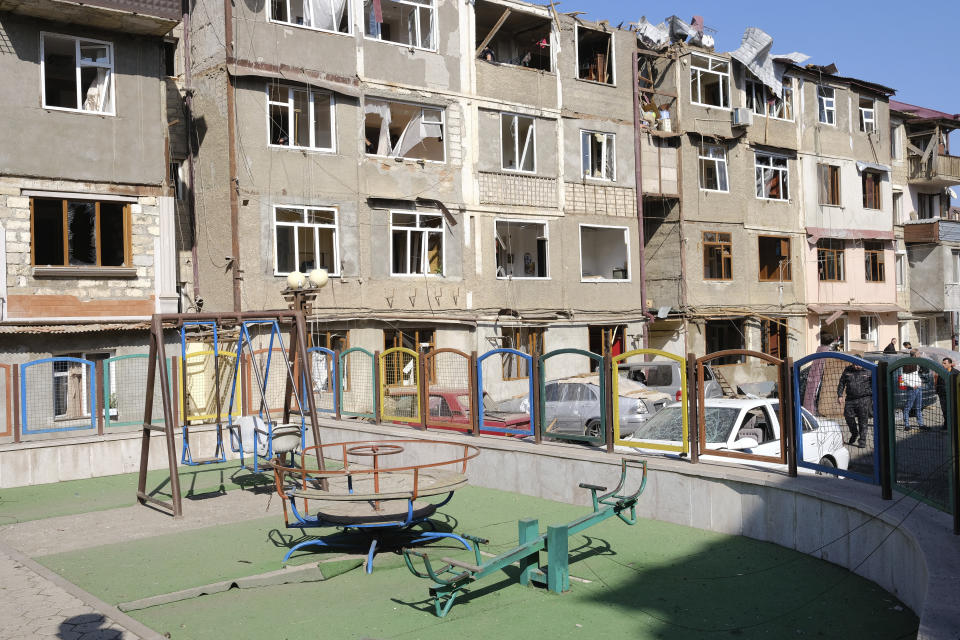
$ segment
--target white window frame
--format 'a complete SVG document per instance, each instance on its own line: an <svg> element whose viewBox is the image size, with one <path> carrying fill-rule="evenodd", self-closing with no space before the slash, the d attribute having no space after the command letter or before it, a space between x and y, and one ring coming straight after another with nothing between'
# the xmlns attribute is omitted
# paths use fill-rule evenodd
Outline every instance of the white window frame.
<svg viewBox="0 0 960 640"><path fill-rule="evenodd" d="M54 398L54 419L71 420L91 417L91 409L88 404L89 386L88 371L89 365L80 363L81 377L81 415L71 418L67 417L67 414L56 414L56 402ZM53 358L77 358L94 363L93 370L96 374L96 360L89 356L106 355L101 360L105 361L117 356L115 349L89 352L71 352L67 354L54 355ZM110 373L110 390L107 403L103 409L110 412L110 417L115 419L118 415L118 408L109 408L109 398L117 393L116 361L109 363ZM60 377L67 377L69 373L69 366L72 362L68 362L68 371L57 372L54 361L53 379ZM103 393L98 380L95 391L94 402L98 400L96 393Z"/></svg>
<svg viewBox="0 0 960 640"><path fill-rule="evenodd" d="M722 145L703 144L698 147L698 163L699 187L701 191L720 193L730 193L728 165L726 155L726 148ZM718 184L718 189L713 189L704 186L704 178L702 172L702 162L712 162L717 166ZM722 157L714 157L709 154L709 150L719 150ZM722 165L723 173L723 181L719 179L719 170ZM723 182L726 184L726 189L719 188Z"/></svg>
<svg viewBox="0 0 960 640"><path fill-rule="evenodd" d="M869 108L865 108L859 105L859 100L863 98L858 98L859 122L859 128L861 132L872 133L877 131L876 105L876 101L871 101L872 106Z"/></svg>
<svg viewBox="0 0 960 640"><path fill-rule="evenodd" d="M516 113L501 112L500 125L500 137L501 147L500 151L501 161L501 167L502 171L530 174L535 174L537 170L536 157L536 118ZM514 145L513 156L515 160L515 168L503 167L504 149L502 149L504 125L509 122L516 132L519 133L519 118L530 119L530 126L527 137L521 148L519 135L514 135ZM526 170L522 169L524 159L528 150L532 154L533 170Z"/></svg>
<svg viewBox="0 0 960 640"><path fill-rule="evenodd" d="M437 7L437 0L431 0L429 5L401 0L387 0L390 2L416 8L417 12L416 27L416 39L418 44L410 44L382 39L382 29L375 36L368 33L366 23L363 28L364 38L406 48L411 48L423 51L438 52L438 35L439 31L437 23L438 14ZM429 9L432 13L430 23L432 28L431 41L434 45L430 48L419 45L422 41L422 35L420 31L420 11L424 9ZM365 14L362 21L367 22Z"/></svg>
<svg viewBox="0 0 960 640"><path fill-rule="evenodd" d="M731 61L727 59L696 53L690 56L690 98L691 104L727 110L731 110L730 79L730 67ZM705 73L720 76L721 81L721 104L717 105L701 102L697 98L702 98L701 77ZM697 57L707 59L707 68L694 66L694 61ZM718 71L713 68L715 63L727 65L727 71ZM722 104L725 100L726 106Z"/></svg>
<svg viewBox="0 0 960 640"><path fill-rule="evenodd" d="M816 89L818 113L818 123L830 126L837 126L836 89L825 85L815 85ZM821 94L828 91L832 94L829 97ZM821 119L821 110L825 119Z"/></svg>
<svg viewBox="0 0 960 640"><path fill-rule="evenodd" d="M864 315L860 315L860 340L872 343L875 347L877 345L878 337L878 324L876 316ZM864 337L864 319L866 321L867 337Z"/></svg>
<svg viewBox="0 0 960 640"><path fill-rule="evenodd" d="M272 16L273 0L268 0L267 5L267 18L268 22L325 33L346 36L352 35L353 31L352 8L352 0L345 0L345 5L344 12L346 17L347 31L343 32L335 30L328 29L276 19ZM291 16L290 0L280 0L285 3L287 16Z"/></svg>
<svg viewBox="0 0 960 640"><path fill-rule="evenodd" d="M899 124L891 124L890 129L890 136L891 158L894 160L903 160L903 149L900 132L901 128Z"/></svg>
<svg viewBox="0 0 960 640"><path fill-rule="evenodd" d="M585 179L607 182L615 182L617 173L616 160L616 134L612 133L584 129L580 129L581 153L581 176ZM589 167L592 166L591 145L584 149L584 134L595 135L604 135L606 140L603 145L603 155L601 159L601 164L605 172L608 165L607 158L612 156L612 163L610 163L612 175L610 176L596 177L589 173ZM587 167L583 167L583 160L587 158Z"/></svg>
<svg viewBox="0 0 960 640"><path fill-rule="evenodd" d="M268 82L265 89L266 101L266 127L267 145L272 148L305 150L327 152L335 152L337 146L336 113L336 104L335 95L331 92L310 87L301 87L285 84L273 85L287 90L287 102L272 101L270 94L271 83ZM293 144L294 91L303 91L308 93L310 146L302 146ZM322 147L316 146L316 123L315 94L323 94L329 96L330 104L330 126L331 136L330 147ZM270 138L271 130L271 116L270 112L272 106L281 106L287 108L288 138L291 143L286 145L273 143Z"/></svg>
<svg viewBox="0 0 960 640"><path fill-rule="evenodd" d="M446 250L445 243L446 229L442 214L424 213L406 210L391 210L389 227L390 253L389 258L390 276L395 277L444 277L446 273ZM394 231L406 231L407 273L398 273L393 271L394 260L393 237ZM429 268L429 259L427 250L430 233L435 233L440 235L441 273L430 273ZM423 240L420 266L422 273L410 272L410 261L412 257L410 238L413 233L420 233L424 236ZM409 215L416 215L417 227L412 227L394 224L394 214ZM442 224L438 227L419 227L420 217L438 217Z"/></svg>
<svg viewBox="0 0 960 640"><path fill-rule="evenodd" d="M339 212L336 207L303 205L273 204L272 229L273 259L274 276L287 276L290 272L279 270L279 263L277 233L278 227L290 227L295 229L293 250L295 257L299 257L299 236L296 230L300 228L321 229L333 229L333 269L327 271L330 277L340 277L340 266L339 243L340 236L339 227ZM299 222L277 222L277 209L293 209L302 211L306 221L306 212L310 210L318 210L333 213L334 217L334 224ZM319 256L319 241L318 234L314 231L314 255ZM295 266L298 261L294 259Z"/></svg>
<svg viewBox="0 0 960 640"><path fill-rule="evenodd" d="M896 225L902 225L904 221L903 218L903 201L904 191L897 189L892 189L892 202L893 224Z"/></svg>
<svg viewBox="0 0 960 640"><path fill-rule="evenodd" d="M780 100L783 106L783 111L786 112L788 104L791 115L790 119L775 115L770 111L771 107L767 99L772 93L759 79L747 76L745 80L745 92L748 97L752 97L753 105L751 110L756 116L791 122L796 118L792 117L795 112L793 78L784 78L783 85L783 96ZM762 105L762 110L758 110L758 105Z"/></svg>
<svg viewBox="0 0 960 640"><path fill-rule="evenodd" d="M542 281L551 279L549 225L546 220L526 219L498 218L494 218L494 240L495 244L499 242L499 235L497 229L497 224L501 222L506 223L514 223L542 225L543 229L543 236L546 240L546 254L545 258L546 268L546 275L542 276L516 276L500 275L496 272L496 279L501 280L535 280Z"/></svg>
<svg viewBox="0 0 960 640"><path fill-rule="evenodd" d="M579 80L594 83L603 86L616 87L616 49L613 31L604 32L602 29L593 29L576 24L574 38L575 49L574 54L575 73L574 77ZM602 33L606 33L610 36L611 42L610 51L611 53L610 58L611 82L607 83L580 77L579 60L579 31L582 29Z"/></svg>
<svg viewBox="0 0 960 640"><path fill-rule="evenodd" d="M439 106L425 105L421 103L410 102L383 98L371 97L371 100L388 104L402 104L416 107L421 109L421 120L429 124L440 124L442 132L443 160L434 160L422 158L409 158L401 156L385 155L364 152L364 156L376 158L386 158L408 162L442 164L446 164L446 151L447 131L445 120L446 108ZM439 122L432 120L427 120L425 110L436 111L440 113ZM361 127L365 127L365 119L366 113L362 112L361 114L364 118L361 122Z"/></svg>
<svg viewBox="0 0 960 640"><path fill-rule="evenodd" d="M774 202L790 202L789 158L781 155L759 151L755 151L755 170L754 179L756 191L756 171L760 170L767 171L776 171L781 173L781 196L785 192L786 197L775 198L771 198L764 196L760 190L756 192L756 198ZM785 163L785 167L774 167L772 163L775 160L781 160ZM759 162L761 157L769 158L772 162L768 165L764 165Z"/></svg>
<svg viewBox="0 0 960 640"><path fill-rule="evenodd" d="M631 263L632 257L629 228L624 226L592 224L586 224L582 223L578 225L578 247L579 253L580 281L584 283L591 283L595 282L606 283L628 283L632 281L633 271L633 267ZM583 273L583 241L582 231L584 227L602 229L621 229L624 235L626 250L627 278L623 279L607 278L584 278Z"/></svg>
<svg viewBox="0 0 960 640"><path fill-rule="evenodd" d="M88 114L116 116L116 109L115 75L114 71L115 61L114 47L112 42L57 33L41 31L40 43L41 105L46 109ZM45 66L45 42L47 37L73 40L75 51L75 73L77 108L48 105L46 97ZM104 68L108 70L106 83L109 91L109 103L112 108L108 111L98 111L84 109L81 93L81 68ZM81 42L105 46L108 52L109 62L105 64L90 62L84 63L81 58L80 46Z"/></svg>
<svg viewBox="0 0 960 640"><path fill-rule="evenodd" d="M895 273L896 287L898 291L904 291L906 288L906 269L907 257L906 253L901 253L899 250L895 252Z"/></svg>
<svg viewBox="0 0 960 640"><path fill-rule="evenodd" d="M954 284L960 284L960 250L952 249L950 254L951 260L951 273L952 279L949 283Z"/></svg>

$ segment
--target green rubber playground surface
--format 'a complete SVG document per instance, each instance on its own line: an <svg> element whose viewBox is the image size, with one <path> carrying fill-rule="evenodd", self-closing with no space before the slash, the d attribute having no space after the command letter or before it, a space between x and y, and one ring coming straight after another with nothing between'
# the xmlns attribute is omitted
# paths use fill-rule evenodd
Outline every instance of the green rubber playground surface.
<svg viewBox="0 0 960 640"><path fill-rule="evenodd" d="M435 639L470 638L687 639L721 637L756 638L916 638L918 618L893 596L847 570L772 544L643 519L631 528L614 517L570 539L572 590L562 595L516 584L516 568L474 584L442 620L434 615L427 582L408 573L400 556L387 552L378 554L372 575L357 568L323 581L227 591L134 611L128 614L175 640L227 638ZM286 548L301 536L298 529L286 530L280 517L270 517L39 557L38 561L84 589L113 604L280 569ZM496 554L515 547L518 518L538 517L541 529L584 515L586 508L468 486L440 511L452 529L491 539L484 550ZM455 557L473 563L473 553L434 543L430 555ZM338 555L305 551L290 564L313 562Z"/></svg>

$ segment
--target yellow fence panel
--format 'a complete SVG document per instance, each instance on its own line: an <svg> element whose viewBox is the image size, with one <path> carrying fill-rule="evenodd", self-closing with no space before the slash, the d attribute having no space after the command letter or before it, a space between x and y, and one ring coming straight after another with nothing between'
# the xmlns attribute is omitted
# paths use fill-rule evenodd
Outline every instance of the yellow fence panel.
<svg viewBox="0 0 960 640"><path fill-rule="evenodd" d="M686 360L681 356L656 349L639 349L620 354L612 359L613 379L613 418L614 444L645 449L673 452L688 453L690 449L689 440L688 407L688 388L686 366ZM640 436L634 436L629 440L622 439L620 432L620 384L619 365L630 357L647 355L657 358L662 358L679 364L680 380L681 425L682 429L681 437L677 444L672 444L661 441L642 440ZM648 420L653 418L655 414L649 413ZM673 404L672 398L668 404Z"/></svg>

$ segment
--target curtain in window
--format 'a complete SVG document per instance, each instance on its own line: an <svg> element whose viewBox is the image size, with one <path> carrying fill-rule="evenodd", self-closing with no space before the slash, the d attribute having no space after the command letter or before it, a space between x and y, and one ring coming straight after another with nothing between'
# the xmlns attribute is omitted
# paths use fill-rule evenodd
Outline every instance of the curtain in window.
<svg viewBox="0 0 960 640"><path fill-rule="evenodd" d="M100 112L108 111L109 85L109 69L93 67L82 67L81 72L81 85L83 93L82 107L84 110Z"/></svg>
<svg viewBox="0 0 960 640"><path fill-rule="evenodd" d="M391 155L391 146L390 142L389 129L391 122L391 113L389 104L378 101L370 101L365 104L364 113L373 113L379 115L381 119L380 131L376 154L386 156Z"/></svg>
<svg viewBox="0 0 960 640"><path fill-rule="evenodd" d="M342 19L346 4L346 0L304 0L304 24L316 28L334 31L338 31Z"/></svg>

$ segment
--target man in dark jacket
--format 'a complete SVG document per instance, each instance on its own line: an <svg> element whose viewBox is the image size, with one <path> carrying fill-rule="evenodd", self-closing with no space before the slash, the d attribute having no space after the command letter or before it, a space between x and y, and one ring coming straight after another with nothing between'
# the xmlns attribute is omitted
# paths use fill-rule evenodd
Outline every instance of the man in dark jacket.
<svg viewBox="0 0 960 640"><path fill-rule="evenodd" d="M848 444L856 444L860 449L865 447L867 426L872 414L872 373L857 363L852 363L844 369L839 382L837 390L838 403L843 407L844 417L851 434Z"/></svg>

